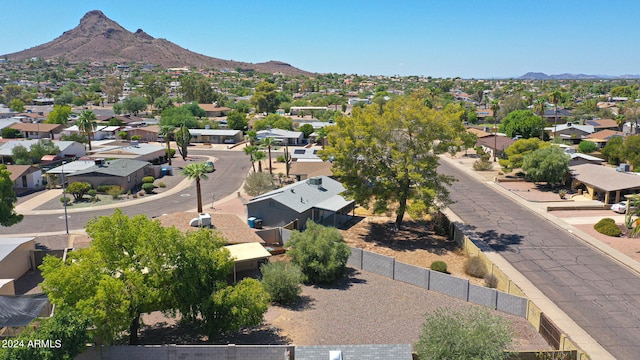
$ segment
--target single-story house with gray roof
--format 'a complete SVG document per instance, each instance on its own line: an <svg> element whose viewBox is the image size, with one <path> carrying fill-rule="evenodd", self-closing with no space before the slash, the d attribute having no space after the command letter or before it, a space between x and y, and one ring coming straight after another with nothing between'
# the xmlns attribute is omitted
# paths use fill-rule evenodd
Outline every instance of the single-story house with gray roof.
<svg viewBox="0 0 640 360"><path fill-rule="evenodd" d="M242 131L238 130L218 129L188 129L192 137L191 141L195 143L216 144L235 144L240 142L244 139Z"/></svg>
<svg viewBox="0 0 640 360"><path fill-rule="evenodd" d="M140 143L133 141L127 145L104 148L96 151L88 157L93 159L100 158L104 158L127 159L143 161L153 161L153 160L165 157L165 149L163 146L146 143Z"/></svg>
<svg viewBox="0 0 640 360"><path fill-rule="evenodd" d="M0 279L18 279L33 267L32 251L35 251L35 237L19 237L15 238L0 238ZM4 286L0 286L0 294L7 295L15 295L11 293L13 289L13 283L9 282L3 282Z"/></svg>
<svg viewBox="0 0 640 360"><path fill-rule="evenodd" d="M326 176L320 176L291 184L253 198L247 204L247 216L262 220L263 226L274 227L283 226L295 220L298 220L298 228L304 228L305 224L308 219L318 223L334 226L344 223L350 218L348 214L354 209L355 204L354 200L346 200L340 194L346 190L341 183Z"/></svg>
<svg viewBox="0 0 640 360"><path fill-rule="evenodd" d="M284 145L284 144L293 145L300 145L304 143L304 134L301 132L284 130L282 129L271 129L269 130L262 130L257 132L256 138L259 140L266 138L271 138L275 140L273 141L279 142Z"/></svg>
<svg viewBox="0 0 640 360"><path fill-rule="evenodd" d="M615 168L607 166L591 164L578 164L580 165L570 166L570 172L572 176L572 189L582 189L584 196L593 200L599 200L604 202L604 204L611 204L619 202L624 199L623 195L636 193L640 191L640 175L633 172L625 171L619 171Z"/></svg>
<svg viewBox="0 0 640 360"><path fill-rule="evenodd" d="M142 184L142 177L156 174L150 163L143 161L127 159L118 159L116 160L101 162L84 170L81 170L67 176L66 177L68 183L79 182L88 182L95 188L101 185L117 185L122 187L125 192L131 190L137 190Z"/></svg>

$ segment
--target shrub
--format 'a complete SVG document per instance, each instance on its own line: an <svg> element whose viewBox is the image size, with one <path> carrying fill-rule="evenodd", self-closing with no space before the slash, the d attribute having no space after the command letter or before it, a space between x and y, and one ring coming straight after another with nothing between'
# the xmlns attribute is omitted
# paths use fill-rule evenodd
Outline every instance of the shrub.
<svg viewBox="0 0 640 360"><path fill-rule="evenodd" d="M512 341L512 337L509 322L503 318L493 314L488 310L477 306L464 309L438 308L431 314L427 315L418 341L414 347L419 359L424 360L447 359L506 359L510 355L505 351Z"/></svg>
<svg viewBox="0 0 640 360"><path fill-rule="evenodd" d="M436 235L445 236L449 235L450 225L450 221L442 212L438 212L433 214L431 218L431 222L432 228Z"/></svg>
<svg viewBox="0 0 640 360"><path fill-rule="evenodd" d="M71 198L67 196L63 196L59 198L60 202L64 205L64 204L69 205L71 202Z"/></svg>
<svg viewBox="0 0 640 360"><path fill-rule="evenodd" d="M293 231L290 239L286 246L290 249L287 254L291 259L291 262L299 266L306 277L306 280L312 283L330 283L338 279L343 275L347 260L351 253L349 246L344 242L341 234L337 229L330 227L325 227L308 220L306 224L305 232Z"/></svg>
<svg viewBox="0 0 640 360"><path fill-rule="evenodd" d="M284 155L278 155L276 159L277 163L278 162L284 163L285 162L285 158Z"/></svg>
<svg viewBox="0 0 640 360"><path fill-rule="evenodd" d="M97 192L102 193L107 193L107 191L112 187L116 185L112 185L108 184L106 185L100 185L96 188Z"/></svg>
<svg viewBox="0 0 640 360"><path fill-rule="evenodd" d="M244 189L247 194L251 196L257 196L265 193L269 191L273 190L274 186L273 182L273 178L271 174L264 172L251 172L247 177L244 185Z"/></svg>
<svg viewBox="0 0 640 360"><path fill-rule="evenodd" d="M175 156L176 150L174 149L165 149L165 156L167 156L167 158L173 158Z"/></svg>
<svg viewBox="0 0 640 360"><path fill-rule="evenodd" d="M282 261L276 261L261 266L262 282L265 289L269 294L272 301L282 304L291 304L296 300L302 291L301 285L304 280L304 276L299 266Z"/></svg>
<svg viewBox="0 0 640 360"><path fill-rule="evenodd" d="M106 193L111 196L114 200L119 198L120 195L123 194L124 190L123 187L115 185L111 185L107 190Z"/></svg>
<svg viewBox="0 0 640 360"><path fill-rule="evenodd" d="M484 278L484 283L486 287L491 288L497 288L498 284L498 279L495 275L491 274L487 274Z"/></svg>
<svg viewBox="0 0 640 360"><path fill-rule="evenodd" d="M430 268L431 270L444 273L447 273L447 266L446 262L442 261L435 261L431 264Z"/></svg>
<svg viewBox="0 0 640 360"><path fill-rule="evenodd" d="M92 202L96 202L97 200L97 191L94 189L90 189L87 193L90 197Z"/></svg>
<svg viewBox="0 0 640 360"><path fill-rule="evenodd" d="M90 190L92 189L92 185L90 183L84 182L73 182L67 186L66 191L72 195L73 195L75 203L76 202L81 201L86 193Z"/></svg>
<svg viewBox="0 0 640 360"><path fill-rule="evenodd" d="M151 183L146 183L142 184L142 189L145 193L149 194L153 193L154 189L155 189L155 185Z"/></svg>
<svg viewBox="0 0 640 360"><path fill-rule="evenodd" d="M131 137L131 140L137 141L142 139L142 136L140 135L135 135Z"/></svg>
<svg viewBox="0 0 640 360"><path fill-rule="evenodd" d="M158 185L158 187L162 188L166 188L166 184L164 182L160 182L156 185Z"/></svg>
<svg viewBox="0 0 640 360"><path fill-rule="evenodd" d="M594 229L600 233L608 236L617 237L621 235L621 230L612 218L603 218L594 225Z"/></svg>
<svg viewBox="0 0 640 360"><path fill-rule="evenodd" d="M486 266L482 260L479 256L474 256L469 258L465 261L464 268L465 273L471 276L478 278L482 278L486 275L487 271Z"/></svg>
<svg viewBox="0 0 640 360"><path fill-rule="evenodd" d="M558 194L560 198L561 199L565 199L566 195L567 195L567 191L563 189L559 191Z"/></svg>
<svg viewBox="0 0 640 360"><path fill-rule="evenodd" d="M490 161L489 156L490 155L483 154L482 156L473 163L473 169L476 171L487 171L492 169L493 167L493 162Z"/></svg>
<svg viewBox="0 0 640 360"><path fill-rule="evenodd" d="M150 183L152 184L155 180L156 179L152 176L146 176L142 178L142 182L143 184Z"/></svg>

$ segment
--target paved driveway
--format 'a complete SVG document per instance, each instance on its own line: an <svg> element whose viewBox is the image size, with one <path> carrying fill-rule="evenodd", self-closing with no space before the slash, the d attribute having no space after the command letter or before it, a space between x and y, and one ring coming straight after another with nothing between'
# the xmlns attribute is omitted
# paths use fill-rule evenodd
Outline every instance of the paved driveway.
<svg viewBox="0 0 640 360"><path fill-rule="evenodd" d="M476 231L479 236L508 261L600 344L618 359L637 359L640 352L640 282L638 276L600 252L592 248L557 226L490 187L486 186L445 161L438 169L443 173L451 175L460 180L451 187L452 199L457 201L449 207L454 212Z"/></svg>

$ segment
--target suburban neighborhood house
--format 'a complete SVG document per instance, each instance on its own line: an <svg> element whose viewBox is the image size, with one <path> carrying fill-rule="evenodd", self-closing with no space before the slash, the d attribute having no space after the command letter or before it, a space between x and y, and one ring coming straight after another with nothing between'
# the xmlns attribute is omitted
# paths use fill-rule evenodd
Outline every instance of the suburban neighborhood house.
<svg viewBox="0 0 640 360"><path fill-rule="evenodd" d="M582 189L584 196L590 199L602 201L605 204L611 204L619 202L625 199L623 195L637 193L640 189L640 176L634 173L626 171L620 171L611 167L585 163L569 167L573 178L572 185L572 189Z"/></svg>
<svg viewBox="0 0 640 360"><path fill-rule="evenodd" d="M280 143L284 145L302 145L304 142L304 134L301 132L291 131L279 129L271 129L267 130L262 130L257 132L256 138L259 140L266 138L271 138L275 141Z"/></svg>
<svg viewBox="0 0 640 360"><path fill-rule="evenodd" d="M345 200L340 194L346 190L341 183L326 176L312 178L283 187L253 198L247 204L247 216L261 219L264 226L275 227L283 226L293 221L298 220L298 228L303 229L307 219L330 226L337 226L345 222L350 218L349 213L354 209L355 201L351 200Z"/></svg>
<svg viewBox="0 0 640 360"><path fill-rule="evenodd" d="M244 139L242 131L238 130L212 129L188 129L192 137L190 141L195 143L214 144L235 144L240 142Z"/></svg>
<svg viewBox="0 0 640 360"><path fill-rule="evenodd" d="M58 147L59 151L55 155L59 157L67 158L72 157L80 157L86 154L85 146L83 144L73 141L53 141L53 144ZM12 162L13 149L17 146L22 146L29 150L32 146L42 140L31 140L11 140L0 146L0 159L1 163L8 163Z"/></svg>
<svg viewBox="0 0 640 360"><path fill-rule="evenodd" d="M0 295L15 295L14 285L14 281L22 276L33 267L32 264L33 263L32 254L35 249L35 237L21 237L19 238L4 238L0 243Z"/></svg>
<svg viewBox="0 0 640 360"><path fill-rule="evenodd" d="M98 158L104 158L127 159L143 161L151 161L166 157L165 156L165 148L161 146L147 143L138 143L137 141L133 141L125 145L108 147L97 150L92 154L87 157L95 159Z"/></svg>
<svg viewBox="0 0 640 360"><path fill-rule="evenodd" d="M142 178L146 176L157 176L156 172L149 162L129 159L119 159L111 161L103 161L84 170L81 170L67 176L68 183L77 182L87 182L91 184L94 189L101 185L117 185L122 187L125 191L134 190L142 185Z"/></svg>
<svg viewBox="0 0 640 360"><path fill-rule="evenodd" d="M14 190L18 196L19 195L39 189L42 184L42 170L35 166L31 165L7 165L7 170L11 173L10 178L14 185Z"/></svg>
<svg viewBox="0 0 640 360"><path fill-rule="evenodd" d="M43 138L54 139L56 135L61 133L64 128L64 125L57 124L23 123L16 123L9 126L11 128L17 130L21 132L23 138L35 138L39 139Z"/></svg>

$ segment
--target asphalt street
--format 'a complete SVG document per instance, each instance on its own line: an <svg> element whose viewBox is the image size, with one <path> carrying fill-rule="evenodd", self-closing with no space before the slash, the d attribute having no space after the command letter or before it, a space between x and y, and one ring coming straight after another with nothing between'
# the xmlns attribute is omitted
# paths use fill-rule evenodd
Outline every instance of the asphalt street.
<svg viewBox="0 0 640 360"><path fill-rule="evenodd" d="M218 158L215 164L217 170L209 175L209 180L201 182L204 209L214 200L214 195L216 200L221 199L235 192L242 184L251 166L247 156L242 151L221 151L190 149L190 153L209 155ZM150 217L159 216L165 214L190 210L197 207L195 182L194 185L177 194L161 198L155 201L124 206L120 209L128 215L145 214ZM21 223L8 227L0 227L0 234L43 233L65 231L64 214L49 214L47 215L26 215ZM109 215L113 213L114 209L102 209L93 211L70 213L68 218L69 230L83 229L89 219L99 216Z"/></svg>
<svg viewBox="0 0 640 360"><path fill-rule="evenodd" d="M640 352L640 280L636 274L601 252L588 245L568 232L514 201L449 164L441 163L439 171L459 179L451 186L451 198L456 202L448 207L476 232L477 236L488 244L508 261L603 347L618 359L637 359Z"/></svg>

